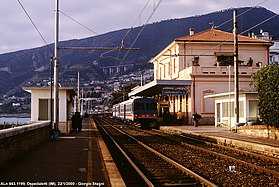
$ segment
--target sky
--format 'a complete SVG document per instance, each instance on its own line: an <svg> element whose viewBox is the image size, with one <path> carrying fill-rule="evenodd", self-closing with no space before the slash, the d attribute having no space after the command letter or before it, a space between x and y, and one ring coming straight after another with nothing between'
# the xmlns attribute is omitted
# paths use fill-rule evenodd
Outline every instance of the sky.
<svg viewBox="0 0 279 187"><path fill-rule="evenodd" d="M59 41L84 38L101 34L120 29L139 26L145 23L151 23L169 19L188 17L205 14L230 8L241 7L262 6L277 14L279 13L279 4L278 0L59 0L60 19L59 36ZM55 0L0 0L0 54L43 46L47 43L49 44L54 42L55 28ZM40 36L24 11L26 11L33 22L40 32L45 41Z"/></svg>

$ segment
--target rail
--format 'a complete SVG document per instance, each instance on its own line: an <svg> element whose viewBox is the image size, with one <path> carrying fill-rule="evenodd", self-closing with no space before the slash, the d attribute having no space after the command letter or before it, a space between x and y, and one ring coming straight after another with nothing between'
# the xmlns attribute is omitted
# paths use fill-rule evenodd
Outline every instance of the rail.
<svg viewBox="0 0 279 187"><path fill-rule="evenodd" d="M176 168L184 173L186 173L190 176L194 178L198 181L199 181L202 186L217 186L217 185L204 178L180 164L171 159L148 146L142 142L138 140L132 136L126 133L118 128L113 127L115 126L111 126L109 127L113 128L119 132L119 133L124 134L130 138L127 138L134 141L132 142L136 142L147 150L148 150L154 154L156 154L159 159L160 157L163 161L164 159L166 163L169 163ZM149 177L145 176L141 170L133 162L126 154L125 151L121 151L129 161L135 168L141 177L145 180L147 185L150 186L154 186L153 182L150 182L149 179L150 175ZM105 123L109 123L103 119L101 120L105 122ZM135 149L135 145L132 145L133 149ZM113 142L116 144L117 144L114 140ZM118 146L120 150L120 146L116 145ZM139 151L140 149L138 148L137 150ZM154 178L154 176L150 177L153 178ZM144 155L148 155L147 153ZM128 151L131 152L131 151L132 150ZM139 154L139 152L136 153ZM151 164L150 162L149 165Z"/></svg>

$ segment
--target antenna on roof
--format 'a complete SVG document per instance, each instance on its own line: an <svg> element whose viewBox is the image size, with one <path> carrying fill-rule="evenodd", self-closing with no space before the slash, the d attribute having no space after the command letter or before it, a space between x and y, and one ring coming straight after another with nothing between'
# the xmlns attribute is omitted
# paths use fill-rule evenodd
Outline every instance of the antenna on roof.
<svg viewBox="0 0 279 187"><path fill-rule="evenodd" d="M213 21L208 24L211 25L212 25L212 29L215 29L216 28L215 23L214 21Z"/></svg>

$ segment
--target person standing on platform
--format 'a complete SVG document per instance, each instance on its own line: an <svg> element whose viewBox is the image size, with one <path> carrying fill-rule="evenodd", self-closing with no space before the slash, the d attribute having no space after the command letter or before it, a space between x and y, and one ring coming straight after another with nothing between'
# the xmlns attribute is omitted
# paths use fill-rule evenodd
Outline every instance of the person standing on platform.
<svg viewBox="0 0 279 187"><path fill-rule="evenodd" d="M198 127L198 122L200 118L201 120L201 115L200 115L196 112L195 112L192 117L193 117L194 123L194 127Z"/></svg>
<svg viewBox="0 0 279 187"><path fill-rule="evenodd" d="M72 119L72 125L73 131L76 131L78 128L78 131L81 131L82 127L82 120L81 116L79 112L74 112L76 113L72 116L71 121Z"/></svg>
<svg viewBox="0 0 279 187"><path fill-rule="evenodd" d="M182 125L182 121L183 115L181 111L179 109L179 112L177 114L177 121L179 125Z"/></svg>

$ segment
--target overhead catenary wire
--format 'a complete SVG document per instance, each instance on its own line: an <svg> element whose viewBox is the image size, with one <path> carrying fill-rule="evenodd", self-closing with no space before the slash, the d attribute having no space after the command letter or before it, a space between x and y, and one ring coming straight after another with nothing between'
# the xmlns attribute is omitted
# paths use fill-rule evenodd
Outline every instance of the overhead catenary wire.
<svg viewBox="0 0 279 187"><path fill-rule="evenodd" d="M265 0L261 2L254 6L243 12L238 15L237 14L237 18L243 15L244 14L248 13L248 12L257 7L268 1L269 0ZM217 26L214 26L214 28L216 28L220 27L225 24L233 20L233 18L231 18L226 21L222 23ZM230 29L232 29L231 27Z"/></svg>
<svg viewBox="0 0 279 187"><path fill-rule="evenodd" d="M246 30L239 33L241 35L246 32L263 24L278 16L278 14L274 14L274 15L268 18L253 26L247 29ZM208 52L212 51L212 49L215 49L223 44L227 43L229 40L225 40L227 41L222 42L209 50L204 52L205 53L200 54L202 55L206 54Z"/></svg>
<svg viewBox="0 0 279 187"><path fill-rule="evenodd" d="M98 33L88 27L77 20L68 15L64 12L60 10L59 12L65 16L78 24L84 28L88 30L96 35L98 35Z"/></svg>
<svg viewBox="0 0 279 187"><path fill-rule="evenodd" d="M136 19L132 25L129 29L124 36L121 41L121 47L124 47L124 43L126 38L131 31L134 27L137 22L140 21L141 17L141 16L145 10L148 5L150 1L151 0L147 0L146 4L145 5ZM120 54L120 50L118 53L117 57L108 56L107 54L115 51L116 50L111 50L106 52L105 52L100 55L101 58L113 58L117 61L121 61L122 59L119 58Z"/></svg>
<svg viewBox="0 0 279 187"><path fill-rule="evenodd" d="M247 29L246 30L239 33L241 35L251 30L252 29L257 27L274 18L278 16L278 14L276 14L272 16L251 27ZM238 15L237 14L237 18L247 13L253 9L259 6L268 1L269 0L265 0L261 2L245 11ZM219 44L213 48L207 51L206 51L200 55L198 56L201 56L205 54L213 49L215 49L223 44L228 42L228 40L225 41ZM215 27L216 28L217 28L233 20L233 18L230 19L222 23ZM231 27L230 29L232 29ZM189 40L188 42L190 42Z"/></svg>
<svg viewBox="0 0 279 187"><path fill-rule="evenodd" d="M125 40L127 36L131 31L137 22L139 19L140 21L140 18L146 8L150 1L151 0L148 0L142 10L139 15L134 22L125 35L122 40L123 42Z"/></svg>
<svg viewBox="0 0 279 187"><path fill-rule="evenodd" d="M142 27L140 31L133 42L131 46L131 48L134 46L138 39L141 34L145 28L147 24L153 16L160 5L162 1L163 0L160 0L153 9L150 15L143 26ZM123 62L129 53L130 50L129 49L123 58L122 61Z"/></svg>
<svg viewBox="0 0 279 187"><path fill-rule="evenodd" d="M30 21L36 30L40 37L46 45L51 53L53 57L54 55L53 49L52 51L49 45L46 41L45 39L36 25L29 14L28 13L26 9L25 9L23 5L20 1L21 0L17 0L23 10Z"/></svg>
<svg viewBox="0 0 279 187"><path fill-rule="evenodd" d="M254 6L253 6L247 10L238 15L237 14L237 18L247 13L257 7L268 1L269 0L266 0L262 1ZM223 42L222 42L216 46L207 51L203 52L202 54L196 55L188 55L191 56L208 56L206 55L205 54L213 50L214 49L215 49L223 44L228 42L228 40L227 40ZM240 35L266 22L266 20L264 20L264 21L240 33ZM223 25L233 20L233 18L231 18L226 21L225 21L217 26L212 27L214 28L218 28ZM269 20L273 18L276 17L277 14L275 15L270 18L266 19ZM186 56L184 55L180 55L175 54L174 56ZM191 42L191 40L190 40L186 42L184 43L186 44ZM227 30L227 32L232 29L233 28L231 28ZM167 56L169 55L164 55ZM209 35L208 37L210 37Z"/></svg>
<svg viewBox="0 0 279 187"><path fill-rule="evenodd" d="M241 35L247 32L252 29L257 27L278 16L279 14L274 14L274 15L268 18L253 26L247 29L246 30L239 33ZM196 55L190 55L193 56L207 56L204 54L206 54L211 51L215 49L228 42L229 42L229 40L225 40L227 41L222 42L217 45L213 47L209 50L206 51L200 54ZM247 10L251 11L249 10L251 10L257 6L255 6L253 7ZM190 40L186 42L184 43L186 44L191 42L191 40ZM268 0L264 1L261 4L267 1ZM245 11L246 14L248 11ZM180 55L175 54L178 56ZM243 14L244 13L240 14L243 15ZM239 14L238 16L240 16Z"/></svg>

